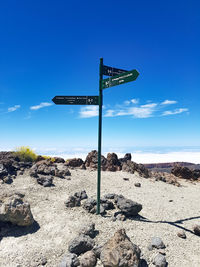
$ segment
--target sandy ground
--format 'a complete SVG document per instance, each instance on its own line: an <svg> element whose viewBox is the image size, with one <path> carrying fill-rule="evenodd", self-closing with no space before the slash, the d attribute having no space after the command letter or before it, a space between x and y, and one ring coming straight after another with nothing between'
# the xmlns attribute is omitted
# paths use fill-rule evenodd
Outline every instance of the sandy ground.
<svg viewBox="0 0 200 267"><path fill-rule="evenodd" d="M133 243L139 246L142 252L142 256L152 267L151 259L155 255L155 251L149 251L147 247L152 237L157 236L161 237L166 246L166 257L169 267L200 267L200 238L191 232L193 224L200 222L200 183L195 185L189 182L181 181L182 187L178 187L161 182L156 182L152 180L138 177L137 175L121 172L102 172L102 186L101 190L102 196L106 193L111 193L122 194L126 197L143 204L143 208L140 214L147 220L135 220L117 221L113 222L110 216L104 217L90 214L80 207L71 209L65 207L64 203L67 199L69 195L81 190L85 189L89 197L96 197L97 175L96 171L82 170L71 170L72 175L70 180L55 178L54 181L55 187L46 188L37 184L35 180L26 174L17 177L11 185L4 184L0 186L1 192L20 192L25 193L25 199L30 203L33 216L37 223L29 230L15 228L8 236L3 238L0 242L0 266L5 267L24 267L41 266L42 259L46 258L48 267L58 266L63 256L68 251L68 244L71 239L77 236L80 228L83 224L94 222L99 233L95 240L99 245L103 244L113 235L115 231L121 228L125 228L128 235ZM187 237L185 240L177 237L177 233L181 228L185 230ZM134 182L141 182L140 188L134 186ZM123 181L124 177L129 178L129 181ZM98 266L102 266L99 260Z"/></svg>

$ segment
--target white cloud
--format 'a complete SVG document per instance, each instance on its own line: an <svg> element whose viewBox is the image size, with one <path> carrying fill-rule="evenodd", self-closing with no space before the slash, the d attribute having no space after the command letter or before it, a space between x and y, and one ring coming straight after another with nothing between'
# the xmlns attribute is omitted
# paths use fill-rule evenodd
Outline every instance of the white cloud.
<svg viewBox="0 0 200 267"><path fill-rule="evenodd" d="M178 108L180 109L176 109L172 111L173 110L169 111L164 111L162 114L162 116L165 116L178 114L188 111L188 108Z"/></svg>
<svg viewBox="0 0 200 267"><path fill-rule="evenodd" d="M103 116L106 117L114 117L115 116L114 113L115 111L110 109L108 110L107 110L105 115Z"/></svg>
<svg viewBox="0 0 200 267"><path fill-rule="evenodd" d="M8 108L8 112L13 112L20 108L22 106L18 105L15 105L15 106Z"/></svg>
<svg viewBox="0 0 200 267"><path fill-rule="evenodd" d="M137 99L131 99L131 103L134 104L138 104L139 102L139 100Z"/></svg>
<svg viewBox="0 0 200 267"><path fill-rule="evenodd" d="M87 118L94 117L98 116L98 106L88 106L81 108L81 109L79 113L81 118Z"/></svg>
<svg viewBox="0 0 200 267"><path fill-rule="evenodd" d="M157 106L157 104L155 103L152 103L143 105L139 106L142 108L153 108Z"/></svg>
<svg viewBox="0 0 200 267"><path fill-rule="evenodd" d="M128 106L131 102L127 100L128 101L124 101L124 105Z"/></svg>
<svg viewBox="0 0 200 267"><path fill-rule="evenodd" d="M134 107L129 109L129 114L134 116L136 118L145 118L152 117L154 111L153 107L155 106L151 107L144 107L140 106L142 107Z"/></svg>
<svg viewBox="0 0 200 267"><path fill-rule="evenodd" d="M40 103L39 105L33 106L30 107L31 110L36 110L46 107L53 105L53 103L45 102Z"/></svg>
<svg viewBox="0 0 200 267"><path fill-rule="evenodd" d="M161 105L164 105L175 104L178 102L174 100L166 100L162 102L161 101Z"/></svg>

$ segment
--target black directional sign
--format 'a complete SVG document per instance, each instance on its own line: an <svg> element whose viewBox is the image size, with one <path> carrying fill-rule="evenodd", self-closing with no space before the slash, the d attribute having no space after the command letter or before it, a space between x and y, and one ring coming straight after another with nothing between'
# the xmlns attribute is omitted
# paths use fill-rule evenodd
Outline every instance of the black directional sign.
<svg viewBox="0 0 200 267"><path fill-rule="evenodd" d="M104 65L103 68L103 75L109 76L113 76L124 73L125 72L127 72L127 70L119 69L107 66Z"/></svg>
<svg viewBox="0 0 200 267"><path fill-rule="evenodd" d="M55 104L62 105L98 105L99 103L99 96L55 96L52 100Z"/></svg>
<svg viewBox="0 0 200 267"><path fill-rule="evenodd" d="M129 82L136 80L139 74L140 73L136 70L131 70L133 71L130 71L114 76L113 77L102 80L102 88L104 89L114 86Z"/></svg>

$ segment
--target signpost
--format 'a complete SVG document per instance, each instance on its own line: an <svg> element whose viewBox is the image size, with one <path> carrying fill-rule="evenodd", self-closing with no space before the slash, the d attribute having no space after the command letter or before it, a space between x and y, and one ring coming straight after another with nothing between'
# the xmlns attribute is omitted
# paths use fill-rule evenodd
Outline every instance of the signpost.
<svg viewBox="0 0 200 267"><path fill-rule="evenodd" d="M55 104L60 105L99 105L99 116L98 125L99 123L98 132L98 161L97 184L97 214L100 214L100 196L101 176L101 152L102 130L102 117L103 89L129 82L136 80L139 74L137 70L127 71L128 70L119 69L103 65L103 58L100 58L99 75L99 96L55 96L52 100ZM103 75L110 76L111 76L111 78L103 79Z"/></svg>
<svg viewBox="0 0 200 267"><path fill-rule="evenodd" d="M55 104L68 105L99 105L99 97L97 96L55 96L52 100Z"/></svg>
<svg viewBox="0 0 200 267"><path fill-rule="evenodd" d="M114 86L129 82L136 80L139 74L137 70L134 70L130 71L114 76L111 78L104 79L102 82L102 85L103 89L104 89Z"/></svg>

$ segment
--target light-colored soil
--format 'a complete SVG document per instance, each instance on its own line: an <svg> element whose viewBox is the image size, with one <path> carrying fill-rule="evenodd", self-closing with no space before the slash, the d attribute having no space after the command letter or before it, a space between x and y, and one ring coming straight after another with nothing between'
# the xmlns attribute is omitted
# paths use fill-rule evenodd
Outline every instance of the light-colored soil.
<svg viewBox="0 0 200 267"><path fill-rule="evenodd" d="M11 185L4 184L0 186L1 192L20 192L25 193L25 198L30 204L34 218L38 224L33 230L25 233L21 230L15 234L11 234L0 241L0 266L5 267L24 267L41 266L42 258L46 257L47 263L45 266L51 267L58 266L63 256L68 251L68 244L70 240L78 235L78 232L82 225L94 222L99 233L95 239L99 245L103 244L113 235L115 231L121 228L125 228L128 235L133 243L139 246L142 252L142 256L152 267L151 259L156 254L155 250L149 251L147 247L153 236L161 237L166 246L166 258L170 267L200 267L200 237L194 235L191 231L194 224L200 221L200 183L194 184L189 182L181 181L182 187L178 187L161 182L156 182L152 180L138 177L137 175L121 172L102 172L102 186L101 190L102 196L106 193L111 193L122 194L126 197L143 204L143 208L140 214L147 220L135 220L117 221L113 222L110 216L103 217L87 213L82 207L72 208L66 208L64 204L69 195L81 190L85 189L89 197L96 197L97 177L96 171L82 170L71 170L72 175L70 180L55 178L54 181L55 187L46 188L37 184L35 179L30 177L27 173L22 176L18 176ZM182 239L177 236L180 227L185 229L187 239ZM134 186L134 182L141 182L140 188ZM123 181L124 176L130 179L128 181ZM98 266L102 266L99 260ZM168 201L173 199L173 203Z"/></svg>

